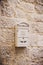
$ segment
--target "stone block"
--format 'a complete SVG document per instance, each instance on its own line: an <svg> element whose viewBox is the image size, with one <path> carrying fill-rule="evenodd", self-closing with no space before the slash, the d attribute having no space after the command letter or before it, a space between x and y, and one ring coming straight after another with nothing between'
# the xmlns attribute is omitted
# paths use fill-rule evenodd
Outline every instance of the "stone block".
<svg viewBox="0 0 43 65"><path fill-rule="evenodd" d="M0 27L0 46L1 44L4 45L10 45L14 43L14 30L10 29L3 29L5 28L1 29Z"/></svg>
<svg viewBox="0 0 43 65"><path fill-rule="evenodd" d="M43 22L39 22L35 23L37 22L32 22L31 24L30 22L30 27L32 28L30 28L32 33L34 33L43 34Z"/></svg>
<svg viewBox="0 0 43 65"><path fill-rule="evenodd" d="M2 64L7 65L12 65L13 63L14 57L14 55L13 51L12 46L0 46L0 55L2 60Z"/></svg>
<svg viewBox="0 0 43 65"><path fill-rule="evenodd" d="M35 7L36 12L42 14L43 14L43 6L39 4L36 4Z"/></svg>
<svg viewBox="0 0 43 65"><path fill-rule="evenodd" d="M38 35L38 46L43 46L43 35Z"/></svg>

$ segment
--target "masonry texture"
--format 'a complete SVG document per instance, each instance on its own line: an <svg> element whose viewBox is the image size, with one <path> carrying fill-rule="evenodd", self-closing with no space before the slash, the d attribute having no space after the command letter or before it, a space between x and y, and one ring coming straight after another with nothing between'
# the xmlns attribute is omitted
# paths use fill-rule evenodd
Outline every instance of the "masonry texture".
<svg viewBox="0 0 43 65"><path fill-rule="evenodd" d="M0 65L43 65L43 0L0 0ZM23 22L27 21L25 22L28 22L29 26L29 42L27 47L25 48L15 48L15 42L14 41L15 37L14 33L15 35L15 31L14 26L18 23L22 21Z"/></svg>

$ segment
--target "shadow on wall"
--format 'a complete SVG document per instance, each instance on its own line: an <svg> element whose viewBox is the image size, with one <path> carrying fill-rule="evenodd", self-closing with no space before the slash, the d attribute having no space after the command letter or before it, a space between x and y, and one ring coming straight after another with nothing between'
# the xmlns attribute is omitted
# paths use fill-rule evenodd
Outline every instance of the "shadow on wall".
<svg viewBox="0 0 43 65"><path fill-rule="evenodd" d="M1 56L0 59L0 65L3 65Z"/></svg>
<svg viewBox="0 0 43 65"><path fill-rule="evenodd" d="M24 47L16 47L15 50L16 55L17 54L21 54L25 52L26 50L26 48Z"/></svg>
<svg viewBox="0 0 43 65"><path fill-rule="evenodd" d="M0 65L4 65L3 62L1 54L1 48L0 50Z"/></svg>

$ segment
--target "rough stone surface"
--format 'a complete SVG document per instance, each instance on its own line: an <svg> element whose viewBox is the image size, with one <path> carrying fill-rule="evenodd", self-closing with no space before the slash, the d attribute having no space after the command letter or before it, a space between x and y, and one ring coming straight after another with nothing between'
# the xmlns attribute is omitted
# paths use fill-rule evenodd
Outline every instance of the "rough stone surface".
<svg viewBox="0 0 43 65"><path fill-rule="evenodd" d="M0 65L43 65L43 1L41 0L0 0ZM28 22L29 26L29 35L28 33L29 37L28 43L29 42L27 47L25 48L15 48L15 39L14 41L15 37L15 30L14 26L18 23L20 23L21 22Z"/></svg>

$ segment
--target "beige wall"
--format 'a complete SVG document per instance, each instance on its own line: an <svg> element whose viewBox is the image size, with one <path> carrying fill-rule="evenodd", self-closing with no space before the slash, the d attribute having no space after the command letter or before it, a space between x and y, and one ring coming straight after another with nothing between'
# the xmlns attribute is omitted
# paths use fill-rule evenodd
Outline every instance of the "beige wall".
<svg viewBox="0 0 43 65"><path fill-rule="evenodd" d="M2 61L3 64L5 65L9 64L7 65L43 65L43 7L38 1L38 4L36 0L5 0L0 2L1 3L0 6L0 57ZM15 48L15 44L14 39L15 38L14 35L15 31L14 26L18 23L22 21L27 21L29 24L29 42L27 47L25 48Z"/></svg>

